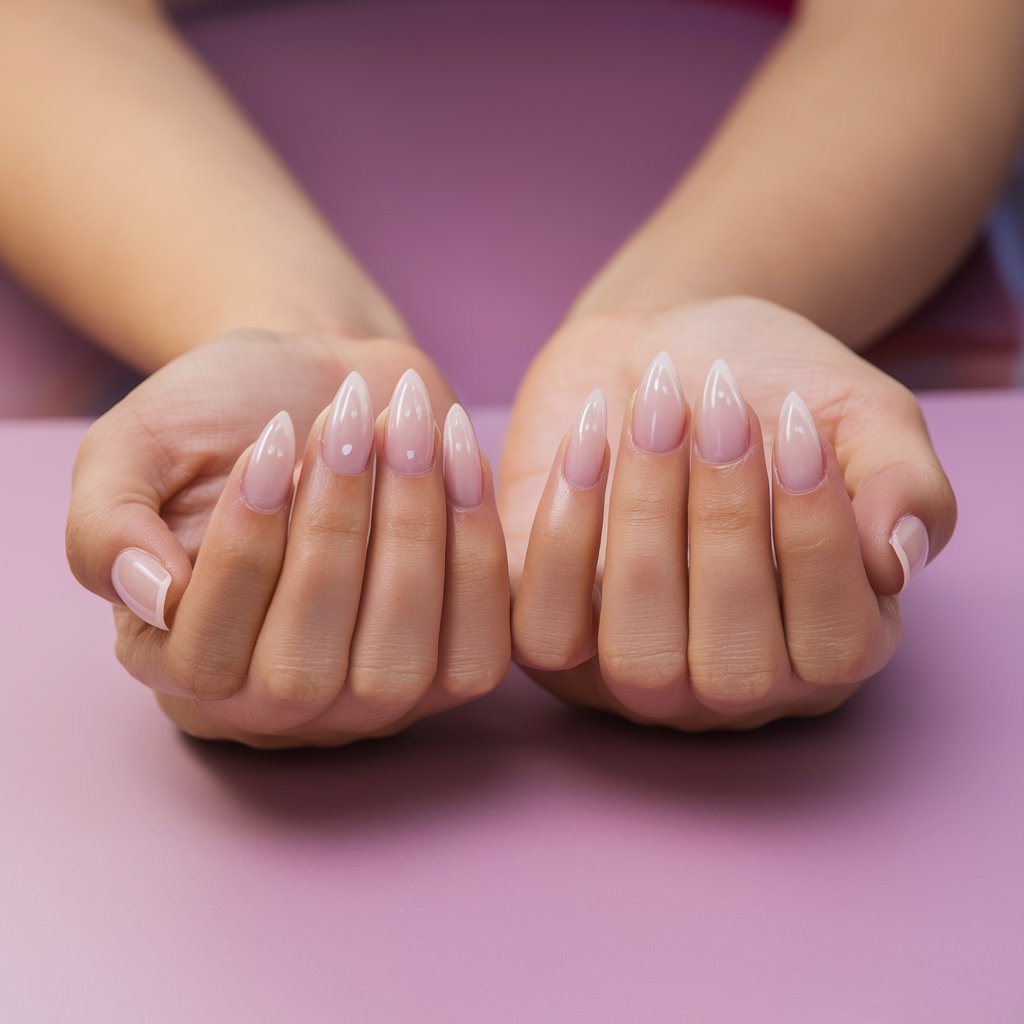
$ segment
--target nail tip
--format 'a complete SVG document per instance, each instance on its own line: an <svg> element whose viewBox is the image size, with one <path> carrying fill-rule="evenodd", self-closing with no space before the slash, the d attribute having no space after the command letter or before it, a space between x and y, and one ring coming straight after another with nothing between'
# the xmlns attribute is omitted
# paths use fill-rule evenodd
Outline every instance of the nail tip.
<svg viewBox="0 0 1024 1024"><path fill-rule="evenodd" d="M930 548L930 540L924 521L914 514L906 514L898 520L889 537L889 543L900 562L904 578L903 585L897 593L901 595L927 564ZM909 534L906 538L901 537L901 531ZM908 551L908 545L918 549Z"/></svg>
<svg viewBox="0 0 1024 1024"><path fill-rule="evenodd" d="M429 394L420 375L411 366L401 375L394 389L388 411L384 443L385 459L391 469L403 475L420 475L433 469L436 429ZM410 412L405 410L410 399L416 415L409 420Z"/></svg>
<svg viewBox="0 0 1024 1024"><path fill-rule="evenodd" d="M129 547L122 550L113 561L111 569L111 584L120 599L131 612L146 623L164 631L168 631L165 614L167 597L173 578L164 565L152 555L140 548ZM122 579L122 567L125 561L130 561L137 574L144 577L151 591L155 588L152 597L144 596L132 592L132 582L125 573Z"/></svg>
<svg viewBox="0 0 1024 1024"><path fill-rule="evenodd" d="M445 418L445 423L444 428L447 432L449 425L454 425L457 420L461 418L469 422L469 418L464 407L460 403L456 402L450 406Z"/></svg>

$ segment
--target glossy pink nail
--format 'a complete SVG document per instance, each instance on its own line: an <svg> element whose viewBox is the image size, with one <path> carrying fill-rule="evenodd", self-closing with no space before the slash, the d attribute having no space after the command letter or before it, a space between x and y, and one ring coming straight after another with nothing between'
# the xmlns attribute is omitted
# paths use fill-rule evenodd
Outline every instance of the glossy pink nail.
<svg viewBox="0 0 1024 1024"><path fill-rule="evenodd" d="M461 405L455 403L449 410L445 422L443 437L443 475L449 499L453 506L468 510L481 505L483 494L482 469L478 444L470 419Z"/></svg>
<svg viewBox="0 0 1024 1024"><path fill-rule="evenodd" d="M605 396L599 388L592 392L585 401L571 436L565 460L565 475L572 484L583 489L594 486L598 481L604 460L607 430L607 413Z"/></svg>
<svg viewBox="0 0 1024 1024"><path fill-rule="evenodd" d="M735 379L723 359L717 359L711 366L706 382L702 400L701 411L696 422L696 441L701 457L707 462L722 465L738 460L749 448L749 423L745 404Z"/></svg>
<svg viewBox="0 0 1024 1024"><path fill-rule="evenodd" d="M128 548L120 552L113 564L111 576L112 585L124 604L142 620L162 630L167 630L164 611L167 593L173 577L155 557L140 549Z"/></svg>
<svg viewBox="0 0 1024 1024"><path fill-rule="evenodd" d="M793 493L803 493L815 489L821 482L824 476L824 465L819 437L810 411L796 392L790 392L785 399L781 410L775 445L775 462L779 481L786 490Z"/></svg>
<svg viewBox="0 0 1024 1024"><path fill-rule="evenodd" d="M664 453L674 450L681 443L685 422L685 404L679 376L669 354L663 351L656 356L643 377L634 402L632 425L632 436L635 446L641 450L654 453Z"/></svg>
<svg viewBox="0 0 1024 1024"><path fill-rule="evenodd" d="M429 472L433 465L435 428L430 402L424 382L414 370L409 369L401 377L392 396L385 432L385 457L388 464L394 471L404 475L417 475Z"/></svg>
<svg viewBox="0 0 1024 1024"><path fill-rule="evenodd" d="M927 563L929 552L929 540L927 530L922 520L913 515L905 515L897 523L890 537L890 542L900 562L905 577L901 593L918 574Z"/></svg>
<svg viewBox="0 0 1024 1024"><path fill-rule="evenodd" d="M284 507L290 495L295 462L295 437L293 424L287 412L281 411L265 427L253 449L243 478L241 491L244 502L255 511L270 513L277 511Z"/></svg>
<svg viewBox="0 0 1024 1024"><path fill-rule="evenodd" d="M345 379L332 402L324 428L322 449L324 461L335 472L344 475L359 475L366 469L373 441L374 418L370 393L365 381L358 372L353 371Z"/></svg>

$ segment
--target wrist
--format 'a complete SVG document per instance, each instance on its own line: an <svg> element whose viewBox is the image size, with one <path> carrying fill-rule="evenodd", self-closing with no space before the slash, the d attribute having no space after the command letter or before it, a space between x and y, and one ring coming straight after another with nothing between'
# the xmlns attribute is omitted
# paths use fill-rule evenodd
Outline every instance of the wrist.
<svg viewBox="0 0 1024 1024"><path fill-rule="evenodd" d="M246 334L316 340L317 344L348 344L383 338L412 343L411 333L399 314L382 295L374 290L358 295L345 295L341 288L324 298L316 294L290 294L278 287L272 296L265 293L254 300L247 298L227 303L203 315L183 317L164 345L132 346L135 351L145 352L152 364L141 369L152 370L180 355L229 334Z"/></svg>

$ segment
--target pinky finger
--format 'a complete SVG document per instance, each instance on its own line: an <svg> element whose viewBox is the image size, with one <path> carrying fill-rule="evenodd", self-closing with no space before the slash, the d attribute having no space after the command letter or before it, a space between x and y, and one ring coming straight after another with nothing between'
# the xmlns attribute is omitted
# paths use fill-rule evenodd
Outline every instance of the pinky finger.
<svg viewBox="0 0 1024 1024"><path fill-rule="evenodd" d="M803 681L834 686L859 682L878 671L891 656L899 636L899 615L895 599L876 597L865 571L854 512L832 446L820 440L810 412L796 393L791 393L783 404L774 452L773 530L781 584L784 627L793 670Z"/></svg>

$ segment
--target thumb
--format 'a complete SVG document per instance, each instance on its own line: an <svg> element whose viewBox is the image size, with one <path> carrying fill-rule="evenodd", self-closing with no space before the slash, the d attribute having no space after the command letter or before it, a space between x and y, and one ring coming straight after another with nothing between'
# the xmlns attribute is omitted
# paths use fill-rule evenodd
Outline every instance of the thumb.
<svg viewBox="0 0 1024 1024"><path fill-rule="evenodd" d="M72 475L72 493L66 529L66 554L73 574L84 587L111 602L123 604L144 621L161 629L168 630L173 611L191 576L191 563L183 546L160 517L161 504L184 482L173 478L170 455L153 433L139 428L136 417L121 404L93 424L80 445Z"/></svg>
<svg viewBox="0 0 1024 1024"><path fill-rule="evenodd" d="M876 418L873 431L867 431L848 467L847 480L856 517L865 568L872 587L878 595L898 595L920 571L950 540L957 520L956 497L932 445L919 404L909 393L904 413L895 420L890 416Z"/></svg>

